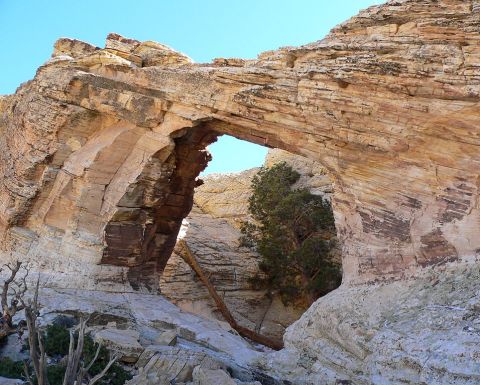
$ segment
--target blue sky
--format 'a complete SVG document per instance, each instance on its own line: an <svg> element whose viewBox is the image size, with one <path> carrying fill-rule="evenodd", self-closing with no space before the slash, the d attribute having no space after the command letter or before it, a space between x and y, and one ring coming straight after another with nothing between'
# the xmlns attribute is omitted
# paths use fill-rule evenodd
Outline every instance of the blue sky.
<svg viewBox="0 0 480 385"><path fill-rule="evenodd" d="M229 0L139 0L133 1L111 0L0 0L0 33L2 45L0 52L0 94L13 93L19 84L32 78L37 67L50 57L55 40L60 37L72 37L103 47L106 34L113 32L140 40L154 40L168 45L187 54L196 62L208 62L217 57L255 58L260 52L290 45L296 46L321 39L337 24L356 14L359 10L375 4L381 4L383 0ZM214 159L208 167L208 172L225 172L238 171L257 166L262 163L267 149L223 136L219 141L210 147Z"/></svg>

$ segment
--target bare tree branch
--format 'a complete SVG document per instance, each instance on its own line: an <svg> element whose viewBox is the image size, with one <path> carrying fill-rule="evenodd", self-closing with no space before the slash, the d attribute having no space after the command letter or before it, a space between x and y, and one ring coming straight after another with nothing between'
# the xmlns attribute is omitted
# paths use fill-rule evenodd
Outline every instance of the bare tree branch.
<svg viewBox="0 0 480 385"><path fill-rule="evenodd" d="M32 380L30 375L28 366L26 361L24 361L23 364L24 373L26 378L27 383L30 383L28 384L32 385L34 384Z"/></svg>
<svg viewBox="0 0 480 385"><path fill-rule="evenodd" d="M20 262L14 264L7 264L0 268L0 273L8 269L10 273L8 278L4 281L0 295L0 301L2 308L2 316L0 324L0 338L17 331L11 324L12 317L19 311L24 310L28 332L28 340L30 351L30 364L24 363L24 368L26 380L30 385L34 384L30 370L31 364L35 377L35 385L49 385L47 374L47 357L43 333L39 325L38 318L40 314L39 297L40 277L38 277L33 298L28 301L24 300L28 289L27 279L30 272L30 265ZM93 359L86 366L82 360L86 329L88 319L81 319L78 328L78 338L75 344L74 330L70 332L70 342L66 369L62 385L81 385L93 365L99 357L101 346L99 345ZM103 377L119 357L115 354L103 370L89 381L89 385L93 385ZM24 326L18 326L18 330L23 330ZM20 275L21 269L25 272Z"/></svg>
<svg viewBox="0 0 480 385"><path fill-rule="evenodd" d="M18 260L15 265L11 266L10 264L3 265L10 270L10 276L4 282L2 291L1 296L1 304L2 308L3 316L14 316L10 314L10 309L8 303L8 297L10 286L14 281L18 272L23 264Z"/></svg>
<svg viewBox="0 0 480 385"><path fill-rule="evenodd" d="M203 270L198 263L194 255L185 240L181 239L178 244L183 248L184 253L180 253L180 255L184 261L188 264L197 275L206 287L219 309L223 316L233 329L237 331L242 336L277 350L283 349L283 343L259 334L238 324L222 299L218 294L216 290L208 278L204 273Z"/></svg>
<svg viewBox="0 0 480 385"><path fill-rule="evenodd" d="M78 338L75 350L73 350L73 344L71 343L68 357L66 370L64 378L63 385L73 385L79 373L82 369L81 367L79 368L81 361L83 350L85 333L87 320L82 318L79 325ZM71 337L70 342L73 338L73 332L70 333Z"/></svg>
<svg viewBox="0 0 480 385"><path fill-rule="evenodd" d="M72 330L70 330L69 337L70 337L69 342L69 349L67 359L67 363L66 370L64 376L63 385L67 385L68 383L67 381L70 379L71 375L71 369L72 365L71 361L73 360L74 352L74 334Z"/></svg>
<svg viewBox="0 0 480 385"><path fill-rule="evenodd" d="M28 289L27 278L30 271L30 266L24 262L17 261L17 262L3 265L0 269L0 272L5 272L9 271L9 276L4 281L0 293L0 302L2 307L2 311L0 319L0 339L19 331L18 326L13 326L13 318L16 313L24 309L24 297Z"/></svg>
<svg viewBox="0 0 480 385"><path fill-rule="evenodd" d="M85 369L88 372L96 361L99 355L101 348L101 344L98 344L98 346L94 357L91 361L87 366Z"/></svg>
<svg viewBox="0 0 480 385"><path fill-rule="evenodd" d="M77 384L81 384L83 383L83 379L88 372L96 361L99 355L101 348L101 344L98 344L98 346L95 354L93 358L89 364L85 367L82 365L78 372L77 379L75 385Z"/></svg>
<svg viewBox="0 0 480 385"><path fill-rule="evenodd" d="M95 376L89 381L88 385L93 385L102 378L103 378L112 365L118 360L119 356L120 355L115 354L110 360L104 369L100 373Z"/></svg>

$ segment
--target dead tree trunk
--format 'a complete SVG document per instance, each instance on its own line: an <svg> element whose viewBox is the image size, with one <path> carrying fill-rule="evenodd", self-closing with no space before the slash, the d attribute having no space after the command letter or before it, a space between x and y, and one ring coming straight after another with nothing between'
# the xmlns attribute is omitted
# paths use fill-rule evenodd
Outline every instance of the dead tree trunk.
<svg viewBox="0 0 480 385"><path fill-rule="evenodd" d="M38 294L39 290L39 278L37 282L33 299L28 305L25 305L25 315L29 336L28 334L29 347L30 361L34 371L38 385L48 385L47 372L47 363L44 342L42 333L39 331L37 321L39 314ZM35 384L30 377L27 365L25 363L25 373L28 382L32 385Z"/></svg>
<svg viewBox="0 0 480 385"><path fill-rule="evenodd" d="M28 288L26 281L29 273L29 266L21 262L17 262L14 264L5 264L0 269L0 273L5 271L8 269L10 272L9 277L5 279L0 293L2 312L0 319L0 339L17 332L17 327L13 323L13 318L16 313L24 309L23 298Z"/></svg>
<svg viewBox="0 0 480 385"><path fill-rule="evenodd" d="M215 302L222 315L229 324L235 330L242 336L276 350L279 350L283 348L283 343L259 334L238 324L222 299L218 294L216 290L208 278L204 273L187 243L183 240L179 240L178 243L183 249L184 253L179 254L182 258L192 269L198 276L207 289L209 293Z"/></svg>
<svg viewBox="0 0 480 385"><path fill-rule="evenodd" d="M36 379L36 383L31 377L29 367L25 363L25 374L27 379L27 383L31 385L49 385L47 374L47 364L45 347L43 339L43 334L38 325L39 307L38 301L39 281L38 279L33 300L27 304L21 299L25 309L25 314L29 335L30 359ZM78 335L76 345L73 331L70 331L70 341L66 367L64 376L63 385L78 385L85 384L85 378L89 377L88 372L99 356L101 346L99 345L92 361L87 364L82 359L87 320L81 319L78 330ZM120 357L116 354L110 358L108 363L100 373L93 377L88 379L87 385L93 385L103 378L109 369L117 360Z"/></svg>
<svg viewBox="0 0 480 385"><path fill-rule="evenodd" d="M14 315L21 310L25 310L26 325L28 332L30 363L31 367L25 363L24 367L27 384L49 385L47 374L47 358L44 341L43 334L39 327L38 320L40 309L38 300L40 279L37 280L33 299L26 301L24 297L28 289L27 280L30 269L30 265L20 262L14 264L7 264L0 268L0 273L6 269L10 270L10 275L4 282L0 292L0 299L2 310L0 321L0 339L10 334L22 331L24 327L19 325L13 325L12 320ZM85 383L84 378L88 378L88 385L93 385L103 378L109 369L117 360L119 356L115 354L101 372L91 379L88 372L98 357L100 350L100 344L92 361L86 366L82 358L87 320L81 320L79 328L76 347L73 332L70 333L70 345L63 385L80 385ZM32 367L35 377L35 381L30 374Z"/></svg>

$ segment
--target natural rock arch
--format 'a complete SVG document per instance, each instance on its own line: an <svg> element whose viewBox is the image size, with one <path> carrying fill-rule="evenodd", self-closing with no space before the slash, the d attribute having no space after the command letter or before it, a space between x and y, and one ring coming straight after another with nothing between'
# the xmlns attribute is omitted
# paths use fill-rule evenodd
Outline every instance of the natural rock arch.
<svg viewBox="0 0 480 385"><path fill-rule="evenodd" d="M335 182L334 207L338 230L343 246L344 283L359 283L407 276L429 266L477 261L480 248L478 190L480 77L478 16L480 11L476 1L444 0L402 0L371 8L333 30L324 40L297 48L285 48L260 54L257 60L217 59L211 64L193 64L187 57L155 42L138 42L111 33L103 50L75 40L61 39L56 43L53 58L40 68L33 80L22 85L15 95L0 98L2 138L0 208L4 253L33 259L46 269L96 276L98 284L101 280L151 286L149 274L161 268L172 249L181 219L188 213L196 177L209 157L202 149L218 134L227 133L242 139L297 153L322 162Z"/></svg>

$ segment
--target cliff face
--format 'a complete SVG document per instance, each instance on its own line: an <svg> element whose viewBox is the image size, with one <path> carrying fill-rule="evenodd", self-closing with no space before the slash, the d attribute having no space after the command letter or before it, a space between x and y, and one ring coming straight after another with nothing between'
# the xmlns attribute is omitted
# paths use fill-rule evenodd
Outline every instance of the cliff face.
<svg viewBox="0 0 480 385"><path fill-rule="evenodd" d="M420 1L404 0L373 7L334 29L326 39L298 48L287 48L261 54L257 60L220 59L206 65L195 65L185 56L157 43L131 40L111 34L103 50L75 40L61 39L55 45L54 58L40 68L34 80L22 86L15 95L2 101L3 152L0 167L4 177L0 193L2 204L0 213L6 250L23 247L41 260L61 249L61 255L71 254L74 265L81 259L115 266L112 281L118 281L122 273L133 287L149 286L157 280L145 277L162 271L174 245L180 223L190 210L195 179L207 160L203 149L219 132L286 150L321 162L335 182L334 204L338 230L344 245L345 282L357 283L405 276L434 265L476 261L480 242L476 232L479 216L477 205L477 110L479 99L478 35L478 7L476 1ZM100 273L101 280L110 278Z"/></svg>
<svg viewBox="0 0 480 385"><path fill-rule="evenodd" d="M228 174L216 174L202 177L205 183L195 189L194 205L184 224L181 234L182 239L186 241L203 269L239 323L266 336L282 339L285 329L300 317L304 309L283 305L278 295L262 290L254 290L248 280L260 272L258 266L260 259L258 254L247 248L239 247L240 223L248 218L248 199L251 194L251 180L259 169L252 169L240 173ZM160 278L160 289L162 294L182 309L211 318L223 320L207 290L180 256L181 248L175 248ZM302 175L295 187L306 187L314 193L330 196L331 182L320 165L303 157L293 155L281 150L270 150L265 161L266 166L270 167L276 163L285 161Z"/></svg>
<svg viewBox="0 0 480 385"><path fill-rule="evenodd" d="M449 326L458 334L468 332L478 296L474 281L480 253L479 163L480 45L480 7L477 0L395 0L367 10L334 29L325 39L302 47L289 47L261 54L256 60L219 59L210 64L194 65L188 57L158 43L137 41L110 34L103 49L75 40L61 39L56 43L53 58L39 69L34 79L0 101L0 175L0 227L3 259L28 258L61 286L94 286L118 290L146 289L154 290L171 254L182 221L191 210L196 177L209 160L204 148L220 134L227 134L308 157L321 163L334 182L333 204L338 232L343 246L344 287L317 302L287 336L289 349L301 349L303 359L296 366L313 370L328 367L330 378L338 371L345 353L356 365L345 374L366 383L381 376L383 367L366 367L359 364L364 355L374 358L381 350L384 357L397 357L395 347L378 350L377 338L391 336L380 322L383 315L363 324L353 320L371 320L370 313L353 306L369 292L373 309L384 297L399 332L409 330L416 341L439 340L427 321L441 309L446 323L450 308L461 308L466 320L453 317ZM479 373L475 333L463 341L448 333L444 337L457 346L454 354L435 355L437 351L404 346L408 369L395 380L448 383L457 376L466 380ZM326 337L321 330L331 330L331 319L317 315L344 292L343 313L353 310L353 319L336 317L337 329ZM449 287L449 278L466 280L458 298L436 297L436 293ZM415 329L394 315L400 312L411 321L415 316L413 303L423 304L426 320ZM445 285L408 292L433 271ZM436 364L435 357L445 357L447 368ZM331 316L343 314L339 307Z"/></svg>
<svg viewBox="0 0 480 385"><path fill-rule="evenodd" d="M94 277L103 282L123 279L135 288L151 287L168 260L182 219L190 212L195 178L208 159L203 149L217 134L228 133L237 137L300 154L322 163L335 183L334 204L338 230L343 242L345 283L358 283L405 277L432 266L476 261L480 242L476 229L480 219L477 206L478 180L475 164L478 160L477 110L479 101L478 5L476 1L432 0L404 0L373 7L334 29L325 39L305 46L262 53L257 60L219 59L207 65L192 64L189 58L158 43L136 41L111 34L103 50L75 40L61 39L55 45L54 57L39 69L34 80L23 85L15 95L2 99L2 107L1 200L0 214L5 251L14 250L53 265L66 258L73 269L79 260L89 265L84 278ZM93 267L99 262L112 268Z"/></svg>
<svg viewBox="0 0 480 385"><path fill-rule="evenodd" d="M479 287L480 271L478 267L437 272L432 271L420 278L405 281L349 287L343 286L318 300L298 321L288 328L284 339L286 348L282 351L266 357L262 361L262 365L270 368L270 373L288 373L288 377L296 380L302 385L350 383L364 385L402 384L417 385L437 385L452 384L473 385L480 382L480 296Z"/></svg>

